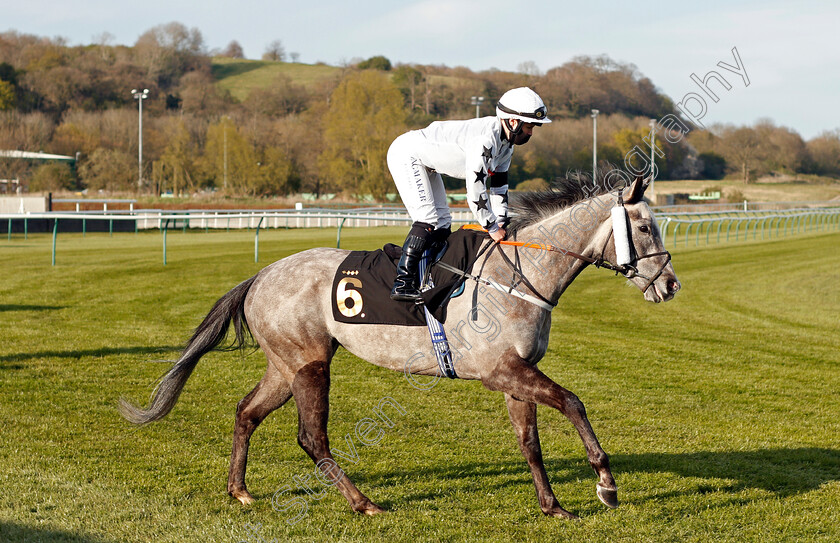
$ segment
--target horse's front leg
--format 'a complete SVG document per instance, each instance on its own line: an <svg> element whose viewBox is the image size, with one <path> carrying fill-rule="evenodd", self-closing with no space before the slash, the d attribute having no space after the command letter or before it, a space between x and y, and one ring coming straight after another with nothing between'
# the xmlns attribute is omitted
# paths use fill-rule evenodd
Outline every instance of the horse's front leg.
<svg viewBox="0 0 840 543"><path fill-rule="evenodd" d="M507 352L503 357L499 364L487 375L482 378L482 383L489 389L503 392L522 401L536 403L556 408L570 420L580 435L585 447L590 464L600 478L596 488L599 499L606 505L613 508L618 506L617 488L609 466L609 458L602 448L587 418L584 406L576 395L557 384L535 367L511 352Z"/></svg>
<svg viewBox="0 0 840 543"><path fill-rule="evenodd" d="M536 404L519 400L505 393L505 398L510 418L521 450L530 468L541 510L544 514L557 517L575 519L579 517L561 508L552 490L544 467L536 420Z"/></svg>

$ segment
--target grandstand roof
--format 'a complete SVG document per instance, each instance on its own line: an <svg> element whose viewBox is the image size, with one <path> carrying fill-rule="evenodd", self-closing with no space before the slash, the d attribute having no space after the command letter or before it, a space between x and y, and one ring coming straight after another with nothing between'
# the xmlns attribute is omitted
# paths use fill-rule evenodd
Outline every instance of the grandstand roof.
<svg viewBox="0 0 840 543"><path fill-rule="evenodd" d="M75 157L55 154L49 154L41 152L31 152L16 150L0 150L0 157L42 160L76 161Z"/></svg>

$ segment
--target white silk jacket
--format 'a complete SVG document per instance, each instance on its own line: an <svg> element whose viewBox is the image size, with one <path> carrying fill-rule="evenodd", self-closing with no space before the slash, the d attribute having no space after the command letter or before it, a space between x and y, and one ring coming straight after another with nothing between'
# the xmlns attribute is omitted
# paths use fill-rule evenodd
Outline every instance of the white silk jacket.
<svg viewBox="0 0 840 543"><path fill-rule="evenodd" d="M508 183L491 187L491 179L494 174L506 173L509 169L514 146L504 139L500 120L494 116L467 120L433 122L426 128L414 131L423 138L414 138L413 154L427 167L450 177L465 179L468 204L480 225L492 233L507 221L508 195Z"/></svg>

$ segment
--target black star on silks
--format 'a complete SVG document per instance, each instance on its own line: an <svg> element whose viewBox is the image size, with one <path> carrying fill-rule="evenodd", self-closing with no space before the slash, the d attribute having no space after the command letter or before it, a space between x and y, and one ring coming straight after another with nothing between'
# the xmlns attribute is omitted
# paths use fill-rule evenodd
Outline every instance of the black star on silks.
<svg viewBox="0 0 840 543"><path fill-rule="evenodd" d="M487 174L482 170L481 170L474 172L476 176L476 182L479 182L484 183L484 179L485 179Z"/></svg>
<svg viewBox="0 0 840 543"><path fill-rule="evenodd" d="M494 224L493 222L488 220L483 226L485 230L489 230L490 227Z"/></svg>
<svg viewBox="0 0 840 543"><path fill-rule="evenodd" d="M509 193L507 192L503 192L505 193L501 194L502 198L502 202L506 205L508 204L509 198Z"/></svg>
<svg viewBox="0 0 840 543"><path fill-rule="evenodd" d="M476 201L472 202L476 205L477 210L482 210L480 209L488 210L487 204L488 202L487 198L482 193L479 197L478 201Z"/></svg>
<svg viewBox="0 0 840 543"><path fill-rule="evenodd" d="M486 160L489 161L492 157L491 150L492 149L487 147L483 147L482 157Z"/></svg>

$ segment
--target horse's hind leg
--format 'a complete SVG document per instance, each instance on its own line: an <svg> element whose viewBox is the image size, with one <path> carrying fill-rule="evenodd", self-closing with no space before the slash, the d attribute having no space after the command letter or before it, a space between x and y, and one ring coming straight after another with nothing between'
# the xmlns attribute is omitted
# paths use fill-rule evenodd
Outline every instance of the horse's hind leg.
<svg viewBox="0 0 840 543"><path fill-rule="evenodd" d="M610 469L608 456L601 447L588 419L583 404L575 394L557 384L536 368L514 354L508 353L482 380L485 387L512 395L520 400L554 407L563 413L574 425L584 444L590 464L600 478L596 488L599 499L606 505L613 508L618 506L617 491L616 484Z"/></svg>
<svg viewBox="0 0 840 543"><path fill-rule="evenodd" d="M551 488L544 465L543 461L536 420L536 404L519 400L505 393L505 398L510 418L521 450L530 468L541 510L544 514L557 517L575 519L579 517L561 508Z"/></svg>
<svg viewBox="0 0 840 543"><path fill-rule="evenodd" d="M348 501L354 511L370 515L385 511L362 494L335 462L329 448L327 433L327 426L329 410L328 400L330 380L329 375L329 361L316 361L308 364L298 371L292 384L292 388L299 414L299 427L298 442L330 481L335 485Z"/></svg>
<svg viewBox="0 0 840 543"><path fill-rule="evenodd" d="M227 487L229 494L240 501L244 505L248 505L254 501L245 484L245 476L250 437L258 426L271 412L285 404L292 395L291 387L278 371L269 358L268 367L263 377L253 390L238 403L237 408L229 476Z"/></svg>

